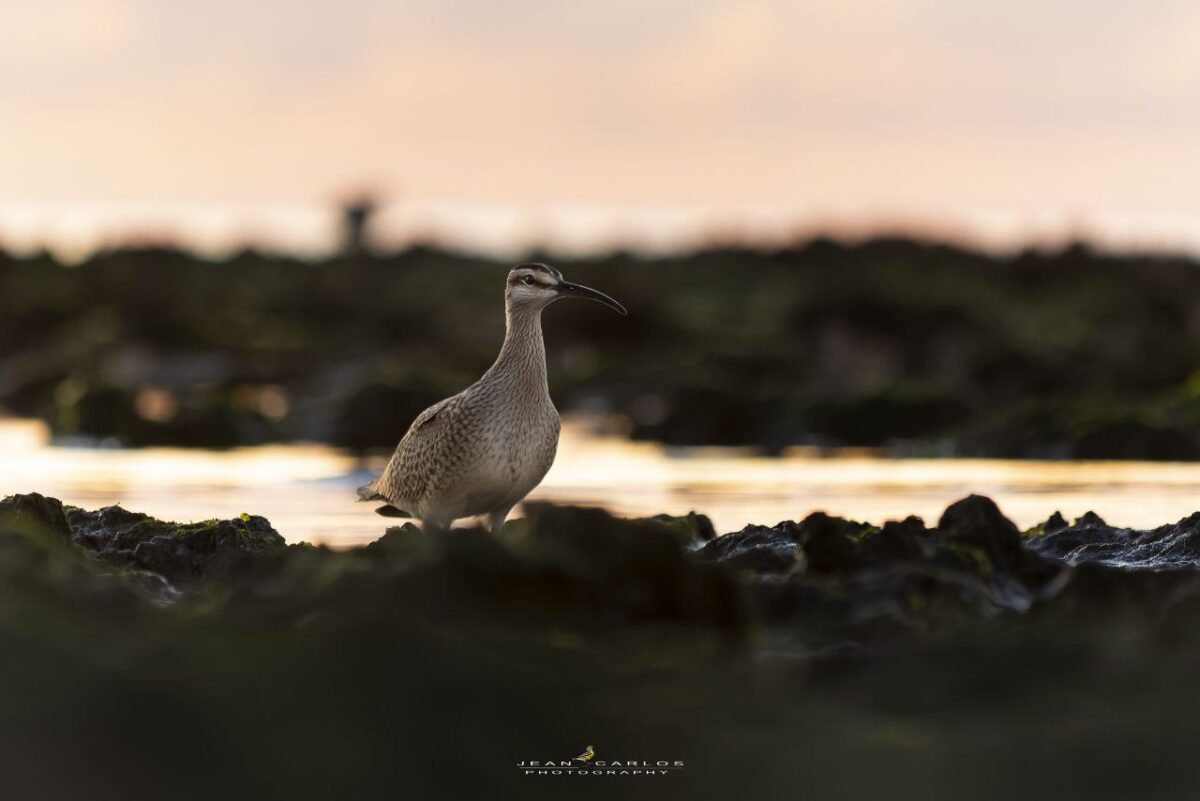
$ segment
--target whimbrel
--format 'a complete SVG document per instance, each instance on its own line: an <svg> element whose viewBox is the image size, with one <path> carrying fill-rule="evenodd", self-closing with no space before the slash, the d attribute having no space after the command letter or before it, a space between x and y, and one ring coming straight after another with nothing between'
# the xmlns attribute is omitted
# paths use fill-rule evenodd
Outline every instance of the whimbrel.
<svg viewBox="0 0 1200 801"><path fill-rule="evenodd" d="M416 417L379 478L357 490L361 501L385 501L380 514L418 518L428 529L445 530L458 518L486 515L492 531L498 533L511 509L541 482L555 458L561 422L548 390L544 343L541 327L541 310L562 297L584 298L604 303L623 315L627 312L620 303L599 291L566 281L560 272L544 264L520 264L508 274L506 292L506 334L497 360L477 382L458 394L434 404Z"/></svg>

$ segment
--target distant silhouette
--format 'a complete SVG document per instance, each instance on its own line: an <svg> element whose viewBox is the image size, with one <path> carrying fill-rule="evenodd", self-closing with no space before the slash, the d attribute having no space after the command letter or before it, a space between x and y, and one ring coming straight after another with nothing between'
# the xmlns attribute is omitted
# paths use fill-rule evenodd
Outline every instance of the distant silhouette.
<svg viewBox="0 0 1200 801"><path fill-rule="evenodd" d="M343 229L343 237L341 249L341 255L348 257L367 255L371 249L369 238L369 224L378 208L377 200L370 194L364 193L353 197L345 202L342 207Z"/></svg>

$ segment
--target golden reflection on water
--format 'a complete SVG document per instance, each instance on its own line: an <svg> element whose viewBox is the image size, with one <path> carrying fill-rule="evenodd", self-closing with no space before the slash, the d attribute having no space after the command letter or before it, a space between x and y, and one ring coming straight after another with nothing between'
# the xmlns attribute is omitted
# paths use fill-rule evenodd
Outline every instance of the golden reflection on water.
<svg viewBox="0 0 1200 801"><path fill-rule="evenodd" d="M722 533L748 524L801 518L816 510L876 523L915 514L934 522L947 504L972 492L991 496L1021 528L1036 524L1057 510L1072 518L1092 509L1114 524L1145 528L1174 521L1200 508L1200 464L1112 462L1053 462L929 459L895 460L866 455L818 456L799 452L775 459L722 449L676 449L591 434L588 422L567 420L556 464L531 498L606 507L623 516L698 511L708 514ZM220 451L82 448L51 445L45 427L35 421L0 421L0 495L36 491L88 509L115 503L162 518L183 521L230 517L246 512L265 515L288 540L347 546L376 539L390 523L355 501L354 488L382 466L382 458L363 463L335 449L318 445L267 446Z"/></svg>

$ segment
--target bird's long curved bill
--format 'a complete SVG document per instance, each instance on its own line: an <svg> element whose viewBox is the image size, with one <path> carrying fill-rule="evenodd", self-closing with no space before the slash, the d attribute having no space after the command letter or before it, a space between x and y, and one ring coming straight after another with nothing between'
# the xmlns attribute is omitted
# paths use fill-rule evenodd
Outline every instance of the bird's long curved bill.
<svg viewBox="0 0 1200 801"><path fill-rule="evenodd" d="M581 285L564 281L559 283L557 289L560 295L592 300L608 306L623 315L627 315L627 311L624 306L611 297L594 289Z"/></svg>

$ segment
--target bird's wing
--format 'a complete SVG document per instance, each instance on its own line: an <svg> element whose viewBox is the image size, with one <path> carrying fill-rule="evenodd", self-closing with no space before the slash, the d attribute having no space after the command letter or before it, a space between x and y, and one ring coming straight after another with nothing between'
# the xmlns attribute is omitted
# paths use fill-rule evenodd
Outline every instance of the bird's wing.
<svg viewBox="0 0 1200 801"><path fill-rule="evenodd" d="M424 496L427 485L441 467L447 432L452 426L461 394L440 401L418 415L397 447L381 476L372 484L360 490L360 495L366 490L406 509L411 509Z"/></svg>
<svg viewBox="0 0 1200 801"><path fill-rule="evenodd" d="M424 427L440 415L458 396L452 396L441 401L431 406L419 414L411 425L404 438L407 439L416 431Z"/></svg>

